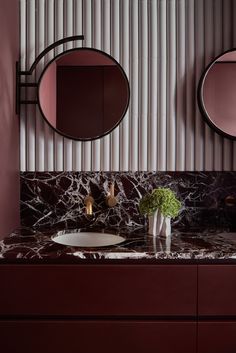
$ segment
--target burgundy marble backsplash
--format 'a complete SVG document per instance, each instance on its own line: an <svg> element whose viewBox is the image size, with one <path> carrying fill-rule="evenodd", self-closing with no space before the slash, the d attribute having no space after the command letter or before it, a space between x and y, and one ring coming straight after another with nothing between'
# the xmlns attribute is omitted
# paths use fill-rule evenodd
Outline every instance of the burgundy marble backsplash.
<svg viewBox="0 0 236 353"><path fill-rule="evenodd" d="M229 195L236 196L236 172L116 172L21 172L21 220L22 226L27 226L39 229L72 227L77 228L91 226L104 227L142 227L146 225L146 219L139 212L138 204L141 196L155 188L161 186L168 187L175 191L183 206L179 216L171 222L173 227L186 229L201 228L228 228L236 231L236 206L225 206L224 201L225 197ZM118 200L118 205L110 209L105 203L105 198L111 181L115 181L115 190ZM95 200L93 217L85 216L84 198L90 192Z"/></svg>

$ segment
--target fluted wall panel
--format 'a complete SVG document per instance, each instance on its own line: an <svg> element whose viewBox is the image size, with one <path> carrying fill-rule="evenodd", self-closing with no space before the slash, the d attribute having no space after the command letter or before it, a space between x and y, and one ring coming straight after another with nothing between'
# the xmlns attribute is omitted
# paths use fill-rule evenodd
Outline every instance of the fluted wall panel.
<svg viewBox="0 0 236 353"><path fill-rule="evenodd" d="M218 55L223 51L222 40L222 0L216 0L214 3L213 13L214 15L214 26L213 30L214 36L214 57ZM214 166L215 170L222 170L222 164L223 160L222 156L223 148L222 137L218 134L214 134Z"/></svg>
<svg viewBox="0 0 236 353"><path fill-rule="evenodd" d="M199 78L207 64L217 55L226 50L236 46L236 6L234 0L20 0L21 34L21 69L28 69L38 54L47 46L57 40L70 35L84 34L85 40L62 45L49 53L39 64L33 76L26 79L30 82L38 78L46 63L65 49L83 46L100 49L111 55L122 65L129 79L131 92L129 108L123 121L112 133L100 139L90 142L73 141L62 137L51 129L41 116L38 107L31 105L21 107L20 140L21 171L100 171L154 170L167 171L236 170L236 143L220 136L208 127L203 120L197 105L196 95ZM35 98L35 89L27 88L22 93L22 97Z"/></svg>

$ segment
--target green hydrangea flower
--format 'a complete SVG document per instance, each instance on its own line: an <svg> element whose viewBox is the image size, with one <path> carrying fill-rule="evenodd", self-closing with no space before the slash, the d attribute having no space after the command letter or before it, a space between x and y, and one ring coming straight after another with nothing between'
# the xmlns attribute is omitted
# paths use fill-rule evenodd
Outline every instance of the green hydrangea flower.
<svg viewBox="0 0 236 353"><path fill-rule="evenodd" d="M158 188L153 190L151 194L148 194L143 197L140 201L139 208L141 213L145 215L152 215L158 208L163 215L163 216L168 217L174 218L178 215L181 208L181 203L176 197L173 191L167 188Z"/></svg>

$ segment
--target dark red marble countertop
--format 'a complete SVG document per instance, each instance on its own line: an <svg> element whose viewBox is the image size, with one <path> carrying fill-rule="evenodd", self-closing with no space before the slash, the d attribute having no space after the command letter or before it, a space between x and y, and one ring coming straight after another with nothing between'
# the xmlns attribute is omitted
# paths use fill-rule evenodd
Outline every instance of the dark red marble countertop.
<svg viewBox="0 0 236 353"><path fill-rule="evenodd" d="M146 233L145 229L108 230L114 233L126 236L126 241L118 245L100 248L83 248L67 246L58 244L52 241L51 237L56 234L58 230L47 230L41 231L28 228L22 228L14 231L0 242L0 263L84 263L85 261L92 262L114 262L131 261L140 263L143 262L209 262L236 262L236 233L228 233L222 236L222 231L208 230L174 231L170 238L158 237L154 238Z"/></svg>

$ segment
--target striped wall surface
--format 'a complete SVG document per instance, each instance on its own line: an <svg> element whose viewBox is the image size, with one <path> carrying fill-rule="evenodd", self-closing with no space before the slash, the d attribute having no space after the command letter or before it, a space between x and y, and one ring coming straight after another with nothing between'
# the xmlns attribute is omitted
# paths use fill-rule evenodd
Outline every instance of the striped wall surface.
<svg viewBox="0 0 236 353"><path fill-rule="evenodd" d="M212 131L203 121L196 102L196 91L199 78L205 66L221 52L236 46L236 1L232 0L20 0L21 34L21 70L28 69L38 54L47 46L57 40L70 35L84 34L85 38L83 42L69 43L51 52L39 64L34 76L28 80L33 81L38 78L46 62L67 48L82 46L100 49L112 55L123 67L129 79L131 91L130 106L122 123L109 136L90 142L77 142L64 138L50 129L41 116L37 106L21 106L20 127L20 149L21 171L142 171L167 171L236 170L236 143L220 136ZM22 93L29 98L34 98L35 94L32 88Z"/></svg>

